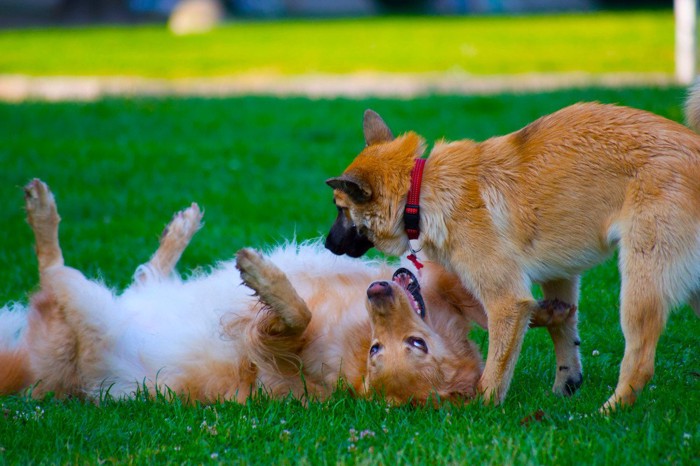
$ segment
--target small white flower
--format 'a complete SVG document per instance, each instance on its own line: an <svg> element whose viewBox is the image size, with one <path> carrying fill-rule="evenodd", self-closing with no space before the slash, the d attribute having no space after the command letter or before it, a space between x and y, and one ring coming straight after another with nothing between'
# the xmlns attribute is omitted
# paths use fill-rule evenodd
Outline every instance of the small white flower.
<svg viewBox="0 0 700 466"><path fill-rule="evenodd" d="M375 432L372 431L367 429L368 430L363 430L360 434L360 439L362 439L366 437L371 437L371 438L375 437Z"/></svg>

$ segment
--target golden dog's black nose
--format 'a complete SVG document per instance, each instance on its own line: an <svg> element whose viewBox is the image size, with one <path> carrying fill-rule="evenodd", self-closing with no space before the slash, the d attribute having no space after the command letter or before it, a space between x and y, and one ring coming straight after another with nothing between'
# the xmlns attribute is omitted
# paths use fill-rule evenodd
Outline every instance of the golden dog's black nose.
<svg viewBox="0 0 700 466"><path fill-rule="evenodd" d="M372 299L374 298L392 296L392 289L390 285L387 281L378 281L372 283L367 290L367 294L368 298Z"/></svg>

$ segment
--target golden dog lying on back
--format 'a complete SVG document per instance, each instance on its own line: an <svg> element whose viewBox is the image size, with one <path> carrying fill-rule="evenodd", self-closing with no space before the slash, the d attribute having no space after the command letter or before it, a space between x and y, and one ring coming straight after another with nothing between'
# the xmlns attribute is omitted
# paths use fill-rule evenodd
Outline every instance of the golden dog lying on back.
<svg viewBox="0 0 700 466"><path fill-rule="evenodd" d="M151 260L137 268L134 283L120 295L65 264L58 238L59 215L53 195L46 184L35 179L25 187L27 218L35 236L41 288L26 307L17 304L0 307L0 395L17 392L31 386L33 397L53 392L58 396L80 396L98 400L107 392L118 398L129 398L145 388L152 394L167 390L190 401L244 400L263 389L272 397L327 398L342 381L361 397L382 394L392 403L422 403L439 399L464 400L474 395L481 370L481 356L468 335L473 320L486 325L481 305L461 287L458 279L433 263L419 280L406 268L395 271L384 262L340 260L316 244L288 244L263 256L250 249L239 250L235 261L221 262L208 273L199 273L181 281L174 268L199 226L202 214L195 204L176 215L167 227ZM544 309L540 319L545 323L558 317Z"/></svg>
<svg viewBox="0 0 700 466"><path fill-rule="evenodd" d="M631 404L653 374L656 346L671 307L688 302L700 316L700 136L682 125L644 111L612 105L581 102L539 119L519 131L479 143L469 140L436 143L425 165L420 194L420 236L414 247L458 274L464 285L481 300L488 314L489 348L479 387L486 397L500 403L506 395L529 320L536 305L530 290L532 281L541 284L545 298L575 305L578 300L580 275L619 248L619 267L622 279L621 320L626 345L617 387L603 408L614 409L617 404ZM402 217L412 183L412 171L425 149L425 141L412 131L396 138L377 114L367 110L364 122L366 146L340 177L329 179L339 213L325 244L333 253L360 256L373 246L385 253L399 255L411 248ZM570 319L549 329L555 348L558 370L553 391L567 394L580 383L581 368L575 314ZM692 92L686 112L691 125L700 121L700 92Z"/></svg>

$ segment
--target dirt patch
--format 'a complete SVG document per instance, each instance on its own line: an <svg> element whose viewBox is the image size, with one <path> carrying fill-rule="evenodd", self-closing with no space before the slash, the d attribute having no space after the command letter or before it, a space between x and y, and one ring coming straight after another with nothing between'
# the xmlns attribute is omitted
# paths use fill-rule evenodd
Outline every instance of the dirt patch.
<svg viewBox="0 0 700 466"><path fill-rule="evenodd" d="M584 73L532 74L497 76L477 76L465 74L391 74L359 73L347 75L311 75L289 76L265 75L243 75L228 77L176 79L161 79L130 77L37 77L22 75L0 75L0 100L14 102L29 100L62 101L88 101L113 96L228 96L251 95L298 96L316 98L340 97L359 98L372 96L395 98L408 98L427 95L481 95L508 92L531 92L592 86L615 87L667 86L677 84L672 75L663 73L642 73L588 74Z"/></svg>

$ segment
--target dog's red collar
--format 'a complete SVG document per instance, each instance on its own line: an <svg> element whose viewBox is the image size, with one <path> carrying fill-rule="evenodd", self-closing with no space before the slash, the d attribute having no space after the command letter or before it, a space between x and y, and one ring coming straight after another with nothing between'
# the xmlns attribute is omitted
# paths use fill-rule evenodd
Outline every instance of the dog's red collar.
<svg viewBox="0 0 700 466"><path fill-rule="evenodd" d="M420 234L420 195L423 171L427 159L417 158L414 166L411 172L411 181L404 213L404 228L410 241L418 238ZM411 248L411 253L407 257L416 267L419 271L424 265L419 262L416 256L416 251Z"/></svg>
<svg viewBox="0 0 700 466"><path fill-rule="evenodd" d="M420 158L416 158L414 167L411 172L411 182L404 213L404 224L405 230L410 241L418 238L420 234L420 230L419 226L420 220L420 194L423 171L426 159Z"/></svg>

